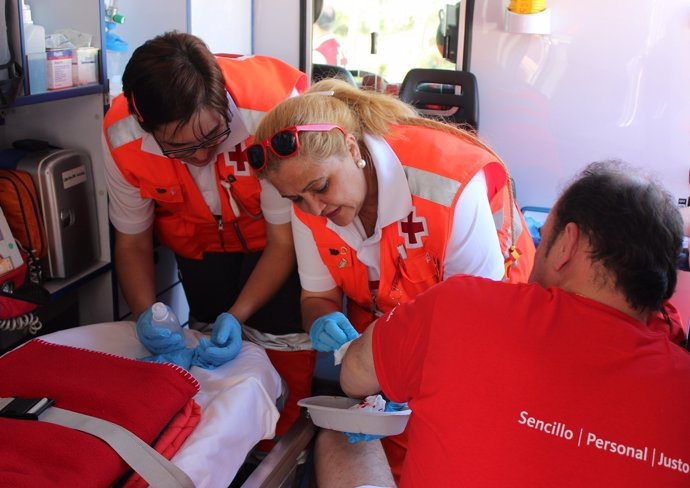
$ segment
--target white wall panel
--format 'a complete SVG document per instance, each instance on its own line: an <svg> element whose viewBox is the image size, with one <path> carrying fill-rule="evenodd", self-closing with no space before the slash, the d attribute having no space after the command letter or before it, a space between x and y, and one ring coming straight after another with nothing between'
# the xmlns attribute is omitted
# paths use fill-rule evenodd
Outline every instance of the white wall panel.
<svg viewBox="0 0 690 488"><path fill-rule="evenodd" d="M146 40L170 30L177 30L185 33L188 28L188 19L187 0L117 0L118 11L125 16L125 22L117 26L113 32L129 43L129 54Z"/></svg>
<svg viewBox="0 0 690 488"><path fill-rule="evenodd" d="M300 0L254 0L254 53L274 56L294 66L299 68L300 50Z"/></svg>
<svg viewBox="0 0 690 488"><path fill-rule="evenodd" d="M213 52L221 53L250 54L252 49L251 41L252 29L252 0L190 0L190 10L191 32L204 40Z"/></svg>
<svg viewBox="0 0 690 488"><path fill-rule="evenodd" d="M515 177L520 205L551 206L563 183L589 162L606 158L620 158L655 171L678 198L689 197L690 143L690 3L686 0L632 0L624 3L593 0L551 0L546 2L552 13L551 35L510 34L503 29L505 1L476 0L471 66L479 81L480 107L480 133L506 161Z"/></svg>

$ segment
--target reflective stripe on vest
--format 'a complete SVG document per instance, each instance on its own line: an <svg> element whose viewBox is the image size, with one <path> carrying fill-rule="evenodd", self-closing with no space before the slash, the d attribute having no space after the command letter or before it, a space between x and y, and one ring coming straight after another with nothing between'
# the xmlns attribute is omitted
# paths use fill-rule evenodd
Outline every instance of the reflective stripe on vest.
<svg viewBox="0 0 690 488"><path fill-rule="evenodd" d="M241 115L243 121L250 134L254 134L259 123L265 114L267 112L257 110L247 109L240 108L239 111Z"/></svg>
<svg viewBox="0 0 690 488"><path fill-rule="evenodd" d="M451 206L456 195L462 185L459 181L425 170L408 166L402 166L406 175L411 194L419 197L447 207Z"/></svg>
<svg viewBox="0 0 690 488"><path fill-rule="evenodd" d="M146 133L142 128L134 116L128 116L116 122L107 128L107 138L113 150L143 137Z"/></svg>

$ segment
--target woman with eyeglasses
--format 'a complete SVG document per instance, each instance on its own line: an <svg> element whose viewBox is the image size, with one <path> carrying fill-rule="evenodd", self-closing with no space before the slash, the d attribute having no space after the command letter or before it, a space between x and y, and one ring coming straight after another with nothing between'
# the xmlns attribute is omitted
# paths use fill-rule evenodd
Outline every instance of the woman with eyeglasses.
<svg viewBox="0 0 690 488"><path fill-rule="evenodd" d="M496 280L526 281L533 261L534 247L512 193L508 172L498 156L472 133L441 122L420 117L412 107L389 95L360 90L339 80L328 79L315 84L303 95L281 102L262 119L255 134L255 143L246 149L249 164L293 204L293 232L302 287L302 316L313 344L318 351L334 351L363 331L374 319L452 275L460 273L482 276ZM317 477L321 486L336 487L343 481L356 484L357 467L338 467L339 454L364 449L370 444L349 446L344 435L324 430L317 445ZM404 434L383 440L392 469L397 475L405 452ZM348 309L342 314L345 297ZM362 438L350 435L351 442Z"/></svg>
<svg viewBox="0 0 690 488"><path fill-rule="evenodd" d="M309 395L315 354L309 348L309 342L302 328L299 306L299 289L290 224L290 203L283 200L269 184L261 183L243 159L243 149L253 133L258 118L283 99L296 95L306 87L306 75L279 60L262 56L232 57L213 55L201 39L187 33L170 32L151 39L135 50L123 74L123 94L114 99L104 121L105 164L109 196L109 215L115 229L115 266L119 283L136 323L140 338L151 351L185 367L202 364L216 366L236 357L241 347L240 324L245 324L244 335L263 345L270 340L275 350L266 350L274 365L288 383L291 394L278 426L278 435L283 433L300 412L295 400ZM175 343L151 323L150 306L156 301L154 267L154 238L175 252L180 277L190 308L190 326L211 332L210 340L200 342L197 356L187 357L183 344Z"/></svg>

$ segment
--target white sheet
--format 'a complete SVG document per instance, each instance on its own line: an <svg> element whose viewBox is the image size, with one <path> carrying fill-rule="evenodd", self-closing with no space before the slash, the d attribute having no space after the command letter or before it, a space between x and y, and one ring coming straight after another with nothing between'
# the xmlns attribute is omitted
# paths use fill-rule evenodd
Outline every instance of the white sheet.
<svg viewBox="0 0 690 488"><path fill-rule="evenodd" d="M263 348L245 341L238 358L214 370L207 370L194 366L190 371L200 383L200 391L195 398L201 409L201 419L199 424L172 459L175 464L185 471L199 488L227 488L252 448L259 440L273 438L279 413L274 404L281 393L281 378L271 364ZM132 358L144 357L150 354L137 338L133 322L113 322L78 327L57 332L40 337L48 342L85 348ZM200 333L184 329L188 345L193 345Z"/></svg>

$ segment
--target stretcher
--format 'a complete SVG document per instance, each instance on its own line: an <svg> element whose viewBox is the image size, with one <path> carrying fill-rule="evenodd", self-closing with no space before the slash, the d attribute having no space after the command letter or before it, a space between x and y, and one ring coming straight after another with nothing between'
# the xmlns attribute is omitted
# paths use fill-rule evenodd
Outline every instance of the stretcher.
<svg viewBox="0 0 690 488"><path fill-rule="evenodd" d="M245 341L240 355L234 360L214 370L192 367L190 372L199 383L199 392L193 397L201 410L201 420L170 460L187 474L197 488L227 488L253 448L260 440L273 438L279 413L276 405L284 391L284 386L280 377L271 364L262 347ZM150 354L137 338L133 322L113 322L71 328L42 336L42 340L50 343L81 348L129 358L140 358ZM309 419L300 419L294 430L288 433L259 466L243 486L264 488L288 486L288 480L293 476L297 457L313 436L314 428ZM186 329L188 344L201 334Z"/></svg>

